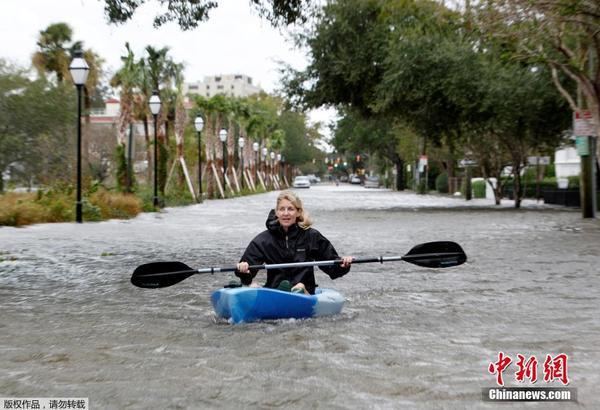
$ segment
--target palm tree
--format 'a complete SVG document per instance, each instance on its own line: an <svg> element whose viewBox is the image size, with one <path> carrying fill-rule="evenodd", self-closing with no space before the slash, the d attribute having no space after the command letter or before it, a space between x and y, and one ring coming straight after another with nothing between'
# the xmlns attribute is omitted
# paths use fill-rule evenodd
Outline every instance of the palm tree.
<svg viewBox="0 0 600 410"><path fill-rule="evenodd" d="M217 119L217 111L215 98L207 99L199 95L195 97L195 104L202 113L204 120L204 128L203 133L205 146L206 166L206 172L203 172L207 182L206 187L207 187L206 192L209 198L213 198L216 196L214 190L214 182L220 177L214 173L215 152L217 139L216 134L220 128L220 123Z"/></svg>
<svg viewBox="0 0 600 410"><path fill-rule="evenodd" d="M152 177L153 163L154 159L152 153L152 146L149 129L149 120L151 116L148 103L153 91L150 81L150 71L147 63L143 57L137 62L138 68L138 78L137 76L139 92L134 95L133 117L137 121L141 121L143 126L146 150L146 156L148 163L146 178L149 182Z"/></svg>
<svg viewBox="0 0 600 410"><path fill-rule="evenodd" d="M84 110L83 114L85 125L83 129L84 137L82 141L83 145L82 149L84 162L90 167L89 156L89 144L91 137L90 133L91 127L90 111L92 104L92 99L96 92L102 73L102 65L104 61L100 56L89 49L84 50L82 41L77 41L70 47L69 52L70 56L74 56L76 51L83 50L83 57L88 65L89 69L87 78L83 88L83 104ZM69 72L68 77L71 81L71 76Z"/></svg>
<svg viewBox="0 0 600 410"><path fill-rule="evenodd" d="M174 120L175 94L171 91L173 87L177 69L177 65L168 55L169 47L164 47L160 49L156 49L151 46L147 46L146 49L147 56L146 61L148 81L153 90L159 90L162 104L158 119L158 140L159 144L158 171L159 187L163 195L166 183L167 177L168 142L169 126L169 121Z"/></svg>
<svg viewBox="0 0 600 410"><path fill-rule="evenodd" d="M212 103L215 114L215 122L214 149L216 161L217 172L221 172L221 178L223 182L223 189L225 189L226 183L224 165L224 156L223 145L218 137L218 134L222 128L227 127L228 133L227 139L231 138L229 135L231 127L229 123L229 118L231 110L231 105L229 99L222 95L218 94L211 98Z"/></svg>
<svg viewBox="0 0 600 410"><path fill-rule="evenodd" d="M139 72L139 65L136 63L134 54L130 47L128 42L125 45L127 51L127 55L120 57L123 65L112 78L110 84L114 87L120 87L120 111L117 123L117 156L118 160L117 171L117 184L120 189L126 188L126 168L125 153L126 133L132 121L132 117L134 94L134 90L138 82Z"/></svg>
<svg viewBox="0 0 600 410"><path fill-rule="evenodd" d="M184 134L187 122L188 122L187 112L184 105L184 101L183 86L184 82L183 71L183 64L177 64L175 67L175 73L176 92L174 128L176 140L177 157L176 161L180 163L183 172L180 175L180 187L183 183L184 176L190 191L195 200L195 194L192 186L184 157Z"/></svg>
<svg viewBox="0 0 600 410"><path fill-rule="evenodd" d="M257 176L258 181L255 182L257 186L259 181L265 182L259 177L259 173L264 171L261 167L261 150L263 143L262 139L266 128L266 118L263 112L254 107L248 121L247 131L249 139L249 146L251 141L259 143L259 149L257 154L253 155L252 164L253 162L253 174Z"/></svg>
<svg viewBox="0 0 600 410"><path fill-rule="evenodd" d="M249 119L251 114L249 106L246 99L235 99L233 104L235 118L239 131L239 137L244 138L245 142L248 142L247 127ZM249 157L248 153L253 151L251 149L251 144L245 144L244 147L240 151L239 165L240 181L243 186L245 168L247 168L249 163Z"/></svg>
<svg viewBox="0 0 600 410"><path fill-rule="evenodd" d="M66 49L66 44L71 42L72 38L72 29L67 23L56 23L50 25L44 30L40 31L37 44L40 50L33 54L32 63L41 75L48 73L52 73L56 74L57 82L62 83L64 78L68 76L70 59Z"/></svg>
<svg viewBox="0 0 600 410"><path fill-rule="evenodd" d="M56 23L49 25L46 29L41 31L37 42L39 49L32 57L32 63L40 75L48 73L55 74L57 82L61 85L67 79L71 81L69 66L75 52L83 49L83 56L89 67L88 76L83 88L84 110L84 120L86 125L83 129L84 137L82 141L82 147L83 161L89 165L89 159L90 123L89 113L92 105L92 98L96 91L100 79L103 60L91 50L84 50L83 44L80 40L69 44L72 40L72 29L67 23Z"/></svg>

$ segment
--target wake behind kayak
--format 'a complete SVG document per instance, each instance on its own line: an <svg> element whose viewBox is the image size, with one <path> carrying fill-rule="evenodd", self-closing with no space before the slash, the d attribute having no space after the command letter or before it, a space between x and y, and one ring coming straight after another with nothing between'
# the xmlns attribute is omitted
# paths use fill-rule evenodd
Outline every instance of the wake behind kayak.
<svg viewBox="0 0 600 410"><path fill-rule="evenodd" d="M343 295L332 289L317 289L315 295L306 295L267 288L259 288L241 287L239 288L223 288L212 293L211 299L215 312L218 316L227 319L234 324L245 323L265 319L283 319L294 318L299 319L339 314L343 308L344 300Z"/></svg>

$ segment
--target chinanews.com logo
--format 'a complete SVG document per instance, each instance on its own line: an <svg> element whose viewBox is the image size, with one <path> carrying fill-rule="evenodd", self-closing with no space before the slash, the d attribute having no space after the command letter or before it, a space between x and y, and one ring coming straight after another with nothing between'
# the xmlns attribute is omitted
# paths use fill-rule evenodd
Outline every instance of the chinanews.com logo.
<svg viewBox="0 0 600 410"><path fill-rule="evenodd" d="M495 376L496 386L482 388L482 400L493 402L519 402L528 401L577 402L577 388L567 387L570 383L568 369L568 357L564 352L554 355L546 354L543 362L539 362L535 355L527 356L518 353L515 361L503 352L499 352L497 360L489 363L487 370L488 375ZM520 385L519 387L505 387L505 376L514 375L514 382ZM534 386L539 380L546 384ZM531 386L521 387L526 383ZM538 377L538 367L541 371ZM509 368L514 364L513 370Z"/></svg>

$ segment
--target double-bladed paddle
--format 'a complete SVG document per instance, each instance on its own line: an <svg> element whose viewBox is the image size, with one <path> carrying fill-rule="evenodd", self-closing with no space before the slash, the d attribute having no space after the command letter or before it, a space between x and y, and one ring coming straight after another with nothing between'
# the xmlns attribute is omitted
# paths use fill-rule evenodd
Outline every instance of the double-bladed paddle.
<svg viewBox="0 0 600 410"><path fill-rule="evenodd" d="M447 241L425 243L415 246L405 256L400 256L365 258L355 258L352 264L380 262L405 261L419 266L431 268L442 268L462 265L468 258L458 243ZM195 274L222 272L234 272L237 267L230 267L193 269L181 262L154 262L141 265L135 270L131 278L131 283L136 286L144 288L161 288L171 286L178 283ZM248 267L252 270L262 270L317 266L328 266L341 264L342 260L317 261L255 265Z"/></svg>

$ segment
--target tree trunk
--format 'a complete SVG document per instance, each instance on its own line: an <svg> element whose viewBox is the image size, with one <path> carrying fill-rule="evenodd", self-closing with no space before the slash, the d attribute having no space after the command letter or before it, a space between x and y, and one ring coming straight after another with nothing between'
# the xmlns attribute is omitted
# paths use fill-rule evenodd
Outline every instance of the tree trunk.
<svg viewBox="0 0 600 410"><path fill-rule="evenodd" d="M213 123L214 119L212 114L206 114L205 130L205 153L207 165L206 166L206 172L204 173L206 180L206 191L208 198L212 198L216 197L215 192L215 181L216 175L214 175L212 166L215 158L214 152L215 146L215 131L217 124L213 127Z"/></svg>
<svg viewBox="0 0 600 410"><path fill-rule="evenodd" d="M158 190L164 199L165 193L165 188L168 170L168 147L167 143L168 139L168 121L164 121L164 133L163 131L163 127L161 127L160 117L159 116L158 135L158 161L157 165L158 183Z"/></svg>
<svg viewBox="0 0 600 410"><path fill-rule="evenodd" d="M147 162L146 177L146 183L149 184L152 180L153 160L154 162L152 151L152 147L151 145L149 129L147 116L145 116L143 120L144 132L145 141L146 145L146 158Z"/></svg>
<svg viewBox="0 0 600 410"><path fill-rule="evenodd" d="M184 109L183 97L180 95L177 100L176 105L174 128L176 140L177 155L176 156L177 159L184 158L184 139L185 125L187 121L187 114L185 108ZM182 168L180 173L179 171L178 186L180 187L184 186L185 182L185 175ZM182 167L185 161L181 162Z"/></svg>
<svg viewBox="0 0 600 410"><path fill-rule="evenodd" d="M396 155L394 163L396 168L396 188L398 191L402 191L405 189L404 172L404 162L400 155Z"/></svg>
<svg viewBox="0 0 600 410"><path fill-rule="evenodd" d="M501 184L499 179L497 179L496 187L493 187L493 184L492 186L494 193L495 205L499 205L501 204L502 192L503 185ZM491 186L491 181L488 180L488 182Z"/></svg>
<svg viewBox="0 0 600 410"><path fill-rule="evenodd" d="M513 176L514 174L513 183L513 194L515 202L515 208L519 209L521 204L523 195L521 183L520 168L520 163L518 165L513 163Z"/></svg>

